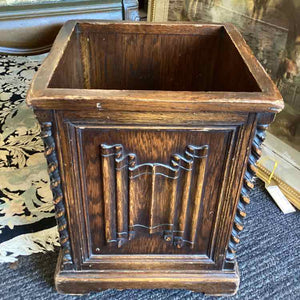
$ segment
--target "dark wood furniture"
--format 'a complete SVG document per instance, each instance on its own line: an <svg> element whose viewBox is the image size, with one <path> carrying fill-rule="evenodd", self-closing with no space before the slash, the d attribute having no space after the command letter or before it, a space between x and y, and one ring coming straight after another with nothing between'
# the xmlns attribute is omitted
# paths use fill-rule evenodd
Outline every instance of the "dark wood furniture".
<svg viewBox="0 0 300 300"><path fill-rule="evenodd" d="M185 288L210 294L228 294L237 292L239 277L235 254L245 215L245 207L249 200L248 192L252 188L256 162L260 155L260 149L266 129L284 105L277 89L253 55L241 36L232 25L205 25L189 23L160 24L154 23L120 23L82 21L66 23L60 32L47 59L39 70L28 93L27 102L34 110L42 126L42 135L44 139L62 247L55 280L58 291L72 294L110 288Z"/></svg>
<svg viewBox="0 0 300 300"><path fill-rule="evenodd" d="M138 0L70 0L66 1L60 1L44 3L39 3L19 5L4 6L0 7L0 54L23 55L32 55L44 53L49 51L57 34L64 23L69 20L76 19L120 20L126 20L139 21L138 5L139 6Z"/></svg>

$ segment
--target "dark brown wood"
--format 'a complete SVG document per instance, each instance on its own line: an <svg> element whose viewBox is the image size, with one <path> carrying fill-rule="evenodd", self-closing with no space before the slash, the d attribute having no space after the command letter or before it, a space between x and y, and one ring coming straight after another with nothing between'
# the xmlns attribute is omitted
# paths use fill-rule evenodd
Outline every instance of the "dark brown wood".
<svg viewBox="0 0 300 300"><path fill-rule="evenodd" d="M65 265L70 265L69 268L71 268L72 262L70 244L68 231L67 226L67 221L65 215L65 209L63 193L62 191L58 163L56 154L55 143L54 139L52 135L52 122L41 122L41 136L44 142L45 150L45 155L47 160L49 177L50 177L50 187L52 191L53 195L53 200L55 207L56 217L59 235L60 235L60 242L62 249L62 259Z"/></svg>
<svg viewBox="0 0 300 300"><path fill-rule="evenodd" d="M138 0L107 0L97 1L93 0L75 1L69 1L59 1L52 3L39 3L20 5L12 5L0 7L0 53L4 54L19 55L35 55L49 51L57 34L64 23L69 20L76 19L120 20L126 20L139 21Z"/></svg>
<svg viewBox="0 0 300 300"><path fill-rule="evenodd" d="M57 290L67 293L81 293L108 288L186 288L211 294L231 294L236 292L239 282L235 253L245 214L245 206L249 201L248 190L252 188L256 162L259 157L265 129L284 104L276 88L252 54L242 38L231 25L120 23L79 21L67 23L60 32L48 58L40 69L28 92L27 103L33 107L41 123L49 130L51 121L65 202L64 229L68 234L71 263L67 264L62 251L56 274ZM51 171L53 161L48 157ZM50 142L45 138L46 148Z"/></svg>
<svg viewBox="0 0 300 300"><path fill-rule="evenodd" d="M104 222L106 243L117 243L119 248L128 239L134 239L136 230L141 229L147 230L149 234L160 233L165 241L172 243L180 249L184 243L193 248L195 241L204 179L208 145L198 147L191 145L187 146L183 156L176 154L171 159L171 164L151 163L138 164L136 155L132 153L124 154L123 145L119 144L111 145L101 144L101 171L103 195L104 209ZM140 191L146 192L139 196ZM172 208L170 213L167 208Z"/></svg>

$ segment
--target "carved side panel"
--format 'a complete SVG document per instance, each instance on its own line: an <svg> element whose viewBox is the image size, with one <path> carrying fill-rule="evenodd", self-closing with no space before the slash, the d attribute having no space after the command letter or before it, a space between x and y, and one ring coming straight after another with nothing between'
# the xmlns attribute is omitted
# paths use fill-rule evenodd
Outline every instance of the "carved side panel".
<svg viewBox="0 0 300 300"><path fill-rule="evenodd" d="M254 181L256 173L256 163L261 155L261 147L266 135L266 130L270 124L258 124L252 144L251 150L248 161L247 166L245 173L239 202L237 208L232 231L226 255L225 268L233 268L234 262L236 258L236 253L237 245L240 241L239 237L239 233L243 230L244 224L243 220L246 215L246 205L250 203L249 193L254 186Z"/></svg>
<svg viewBox="0 0 300 300"><path fill-rule="evenodd" d="M123 0L123 1L124 19L127 20L135 21L139 21L140 19L140 18L138 10L139 6L138 0Z"/></svg>
<svg viewBox="0 0 300 300"><path fill-rule="evenodd" d="M55 143L54 139L52 135L52 122L45 122L41 124L41 136L43 140L45 148L45 154L47 161L48 167L48 171L50 178L50 186L52 191L55 208L56 217L60 239L60 242L63 254L63 262L65 266L72 265L71 249L70 247L69 234L67 228L67 223L64 203L63 194L61 186L61 182L57 158L55 150Z"/></svg>
<svg viewBox="0 0 300 300"><path fill-rule="evenodd" d="M208 145L200 146L188 145L183 156L176 154L171 157L170 165L165 165L158 163L150 163L138 164L136 154L125 154L123 145L110 145L102 144L100 148L101 154L101 172L103 188L105 227L105 237L107 243L115 243L120 247L129 240L134 238L137 228L143 228L148 230L149 234L162 233L165 241L170 243L179 248L186 245L193 248L196 237L201 201L204 187L203 185L208 153Z"/></svg>

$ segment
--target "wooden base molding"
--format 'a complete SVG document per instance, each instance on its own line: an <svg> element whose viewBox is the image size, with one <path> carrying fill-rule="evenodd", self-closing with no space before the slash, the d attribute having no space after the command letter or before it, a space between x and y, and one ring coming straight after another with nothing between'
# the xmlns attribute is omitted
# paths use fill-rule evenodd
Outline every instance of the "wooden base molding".
<svg viewBox="0 0 300 300"><path fill-rule="evenodd" d="M240 280L238 267L236 262L233 270L214 270L210 271L204 270L191 270L187 271L181 270L149 270L146 264L144 269L134 270L119 270L113 269L94 271L83 271L61 270L60 267L62 263L62 253L60 253L55 276L55 285L58 292L64 294L85 294L94 291L99 291L107 289L116 289L120 290L129 289L156 289L160 288L175 289L187 289L196 292L201 292L207 295L221 296L222 295L234 295L238 289Z"/></svg>

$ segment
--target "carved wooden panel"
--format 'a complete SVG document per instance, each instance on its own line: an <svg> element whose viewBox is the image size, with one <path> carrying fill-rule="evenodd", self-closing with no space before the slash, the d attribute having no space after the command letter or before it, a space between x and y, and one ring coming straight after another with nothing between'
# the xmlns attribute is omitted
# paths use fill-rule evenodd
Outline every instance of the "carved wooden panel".
<svg viewBox="0 0 300 300"><path fill-rule="evenodd" d="M105 255L136 254L157 254L181 255L190 254L199 255L206 260L206 264L215 264L215 243L219 241L219 233L222 229L218 222L218 215L225 200L223 188L232 165L232 158L238 150L237 136L241 134L241 122L247 115L242 115L235 120L230 117L237 125L199 126L160 126L150 128L143 126L97 124L90 120L74 120L59 118L59 126L62 130L64 138L70 142L62 149L67 162L65 176L73 182L73 190L69 195L70 203L69 214L74 222L71 227L80 229L81 235L72 230L72 239L81 244L77 256L82 258L82 266L86 263L86 267L95 266L103 260ZM117 120L106 119L110 122L121 122L126 115L120 114ZM73 207L80 207L75 211Z"/></svg>
<svg viewBox="0 0 300 300"><path fill-rule="evenodd" d="M138 164L138 159L134 153L125 154L123 145L119 144L111 145L101 144L101 175L103 187L105 234L107 243L117 243L119 248L127 241L134 238L136 227L146 228L150 234L157 233L163 233L164 240L174 244L180 249L184 243L193 248L195 241L200 209L208 149L207 145L200 146L188 145L185 150L183 155L176 154L171 157L169 165L158 163L148 163Z"/></svg>

